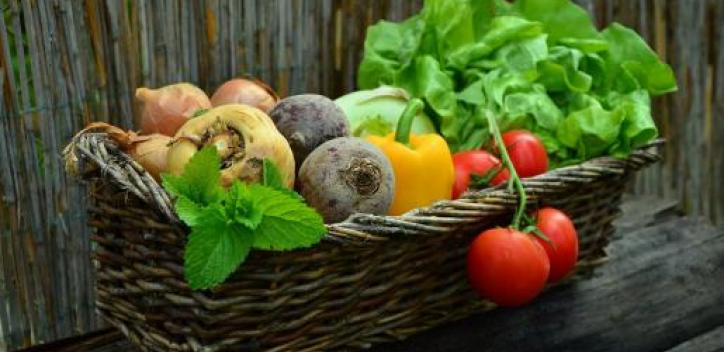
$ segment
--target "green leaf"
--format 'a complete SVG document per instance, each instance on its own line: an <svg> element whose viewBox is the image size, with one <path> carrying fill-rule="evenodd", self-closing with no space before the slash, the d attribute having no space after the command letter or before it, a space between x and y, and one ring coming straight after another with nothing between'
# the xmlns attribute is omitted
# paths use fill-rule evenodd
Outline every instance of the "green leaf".
<svg viewBox="0 0 724 352"><path fill-rule="evenodd" d="M534 89L533 91L527 92L513 93L505 96L503 110L508 117L523 116L532 116L535 123L528 123L526 127L532 130L536 125L543 129L550 130L556 130L560 122L563 118L563 114L560 110L542 88ZM506 130L510 129L504 122L501 127ZM524 126L514 126L518 128Z"/></svg>
<svg viewBox="0 0 724 352"><path fill-rule="evenodd" d="M261 222L263 214L263 210L254 200L247 186L238 180L235 180L223 199L223 203L225 207L225 216L228 225L237 225L245 227L250 230L255 230Z"/></svg>
<svg viewBox="0 0 724 352"><path fill-rule="evenodd" d="M532 88L532 83L523 76L503 69L498 69L493 71L492 71L485 76L483 85L485 93L491 103L495 103L498 107L504 105L504 96L510 92L526 91Z"/></svg>
<svg viewBox="0 0 724 352"><path fill-rule="evenodd" d="M424 23L421 16L413 16L400 23L394 23L386 21L381 21L372 26L368 27L364 46L365 54L358 69L358 86L363 89L372 89L384 84L394 84L399 72L411 64L421 44L424 27Z"/></svg>
<svg viewBox="0 0 724 352"><path fill-rule="evenodd" d="M199 220L203 213L204 207L201 205L192 201L184 196L179 196L176 200L175 204L175 208L176 212L179 217L184 223L190 227L198 226Z"/></svg>
<svg viewBox="0 0 724 352"><path fill-rule="evenodd" d="M486 98L483 92L483 80L479 79L465 88L462 92L458 93L458 99L467 103L474 105L482 105L486 102Z"/></svg>
<svg viewBox="0 0 724 352"><path fill-rule="evenodd" d="M540 74L539 82L545 85L548 91L563 91L586 92L590 89L592 82L592 77L579 69L581 61L584 57L583 53L579 50L558 46L551 48L551 56L539 66Z"/></svg>
<svg viewBox="0 0 724 352"><path fill-rule="evenodd" d="M221 160L216 150L210 147L206 147L195 154L186 165L181 176L176 176L168 174L164 174L162 178L164 188L171 194L176 197L186 197L191 201L203 205L207 205L219 200L224 192L219 182L220 176L220 168Z"/></svg>
<svg viewBox="0 0 724 352"><path fill-rule="evenodd" d="M585 109L571 113L561 124L558 130L557 137L564 145L576 149L578 158L586 159L601 155L617 140L623 118L623 115L619 112L611 112L604 109L599 105L592 105Z"/></svg>
<svg viewBox="0 0 724 352"><path fill-rule="evenodd" d="M609 44L609 54L611 61L612 79L614 80L624 73L636 79L639 85L654 96L676 91L677 87L674 73L670 66L662 62L641 37L632 30L614 22L602 32L603 37Z"/></svg>
<svg viewBox="0 0 724 352"><path fill-rule="evenodd" d="M550 43L556 43L563 38L598 38L599 34L594 26L588 13L582 8L568 0L517 0L514 5L514 9L524 17L530 20L541 22L544 27L544 31L549 35L548 39Z"/></svg>
<svg viewBox="0 0 724 352"><path fill-rule="evenodd" d="M446 67L452 68L460 70L468 65L479 61L488 56L502 46L524 39L538 37L542 32L542 27L540 23L532 22L522 18L510 16L501 16L493 19L490 26L490 30L484 34L480 40L465 46L462 46L449 54L446 61Z"/></svg>
<svg viewBox="0 0 724 352"><path fill-rule="evenodd" d="M266 186L277 189L285 189L287 188L282 179L281 173L272 160L264 158L263 163L263 184Z"/></svg>
<svg viewBox="0 0 724 352"><path fill-rule="evenodd" d="M489 30L491 22L495 16L503 13L506 9L505 4L508 4L504 1L492 0L479 0L470 2L473 29L477 39Z"/></svg>
<svg viewBox="0 0 724 352"><path fill-rule="evenodd" d="M273 188L299 200L304 201L304 198L296 192L288 188L283 184L280 172L276 167L271 160L265 159L264 162L264 168L263 172L264 176L263 185L269 187Z"/></svg>
<svg viewBox="0 0 724 352"><path fill-rule="evenodd" d="M638 90L626 95L623 95L613 92L607 97L607 102L609 106L613 107L615 111L623 116L623 120L621 128L621 133L618 141L610 151L610 154L619 157L624 157L629 154L632 150L649 142L656 138L658 131L651 115L650 98L647 90Z"/></svg>
<svg viewBox="0 0 724 352"><path fill-rule="evenodd" d="M442 69L439 62L429 55L416 57L414 64L401 73L399 80L400 86L406 89L414 96L423 98L429 107L437 118L440 131L442 135L454 141L458 135L460 126L458 119L456 116L458 110L457 97L454 91L454 85L453 81Z"/></svg>
<svg viewBox="0 0 724 352"><path fill-rule="evenodd" d="M228 226L223 208L219 204L205 208L203 214L198 220L197 226L193 227L186 245L184 261L185 277L191 288L195 290L210 288L222 282L239 267L249 253L253 239L253 233L243 226Z"/></svg>
<svg viewBox="0 0 724 352"><path fill-rule="evenodd" d="M590 54L602 52L608 50L609 46L608 42L602 39L590 38L570 38L566 37L559 40L560 44L565 46L579 50L587 54Z"/></svg>
<svg viewBox="0 0 724 352"><path fill-rule="evenodd" d="M478 148L491 137L485 117L490 114L502 129L525 128L541 136L554 166L567 165L600 155L624 156L656 135L655 125L650 117L650 97L675 90L676 82L671 68L660 60L643 39L630 29L614 24L601 33L597 30L587 12L570 0L426 0L420 13L400 23L380 22L368 30L363 59L357 74L361 88L373 88L380 84L388 84L407 90L412 97L422 98L426 105L424 110L453 151Z"/></svg>
<svg viewBox="0 0 724 352"><path fill-rule="evenodd" d="M547 58L549 54L546 42L546 35L540 35L535 37L527 39L523 39L501 47L496 53L496 57L501 61L505 63L509 70L518 72L523 75L531 75L528 71L535 70L537 63Z"/></svg>
<svg viewBox="0 0 724 352"><path fill-rule="evenodd" d="M299 198L294 197L287 193L260 185L251 185L249 189L251 196L263 212L263 218L255 232L254 248L269 250L288 250L312 246L320 241L326 230L322 217Z"/></svg>
<svg viewBox="0 0 724 352"><path fill-rule="evenodd" d="M463 46L474 42L475 38L473 23L472 9L468 0L426 0L422 12L425 24L429 26L428 29L435 40L435 54L443 58L449 53Z"/></svg>

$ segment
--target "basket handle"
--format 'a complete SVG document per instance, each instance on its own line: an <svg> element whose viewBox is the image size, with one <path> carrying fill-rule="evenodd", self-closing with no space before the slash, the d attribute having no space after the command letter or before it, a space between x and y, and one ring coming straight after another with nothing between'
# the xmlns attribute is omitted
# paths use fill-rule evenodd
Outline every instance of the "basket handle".
<svg viewBox="0 0 724 352"><path fill-rule="evenodd" d="M100 169L102 175L108 176L111 182L134 195L162 213L170 222L177 223L180 221L173 210L173 204L168 194L144 168L119 148L118 144L104 132L93 132L93 129L85 129L75 136L63 151L66 171L70 174L84 178L91 165Z"/></svg>

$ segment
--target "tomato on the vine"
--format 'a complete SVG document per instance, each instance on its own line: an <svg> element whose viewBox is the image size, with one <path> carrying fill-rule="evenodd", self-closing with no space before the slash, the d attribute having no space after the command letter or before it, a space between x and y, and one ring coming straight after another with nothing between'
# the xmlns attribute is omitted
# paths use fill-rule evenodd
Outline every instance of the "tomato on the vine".
<svg viewBox="0 0 724 352"><path fill-rule="evenodd" d="M549 282L557 282L568 274L573 268L577 262L579 250L579 243L577 233L573 223L567 215L558 209L547 207L538 210L535 215L537 219L537 228L550 240L550 244L543 239L536 237L537 241L541 244L548 256L550 263L550 269Z"/></svg>
<svg viewBox="0 0 724 352"><path fill-rule="evenodd" d="M456 199L471 186L471 180L474 175L481 179L488 178L488 184L494 186L506 181L510 176L509 170L503 168L501 161L491 154L484 150L470 150L453 154L453 161L455 172L455 179L451 198Z"/></svg>
<svg viewBox="0 0 724 352"><path fill-rule="evenodd" d="M548 168L548 156L544 146L540 139L530 132L523 130L512 130L502 134L503 143L505 144L510 160L514 167L519 177L532 177L546 172Z"/></svg>
<svg viewBox="0 0 724 352"><path fill-rule="evenodd" d="M486 298L501 306L520 306L534 299L543 289L549 276L550 266L549 260L543 247L530 235L511 228L495 228L484 231L475 238L470 247L467 258L467 268L469 281L474 290L481 296Z"/></svg>

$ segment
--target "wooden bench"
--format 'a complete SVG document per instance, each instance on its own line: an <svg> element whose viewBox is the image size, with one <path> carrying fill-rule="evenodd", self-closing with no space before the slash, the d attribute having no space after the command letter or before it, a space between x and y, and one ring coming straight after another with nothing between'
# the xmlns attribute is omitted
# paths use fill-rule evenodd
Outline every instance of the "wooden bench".
<svg viewBox="0 0 724 352"><path fill-rule="evenodd" d="M500 309L428 331L400 342L376 346L372 351L520 351L664 351L675 352L692 351L703 352L724 351L724 231L715 228L703 219L681 216L676 209L676 203L655 198L628 198L624 205L624 215L617 221L617 234L609 247L610 261L596 271L591 278L551 290L526 307L514 309ZM28 349L23 352L59 351L66 352L107 352L136 351L114 328L101 331Z"/></svg>

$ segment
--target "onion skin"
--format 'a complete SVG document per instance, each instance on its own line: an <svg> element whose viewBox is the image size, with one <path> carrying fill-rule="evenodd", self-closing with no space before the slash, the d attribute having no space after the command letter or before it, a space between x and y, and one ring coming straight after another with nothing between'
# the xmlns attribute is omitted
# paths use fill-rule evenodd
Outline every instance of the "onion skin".
<svg viewBox="0 0 724 352"><path fill-rule="evenodd" d="M213 108L189 121L178 131L172 142L168 155L168 171L180 176L191 157L203 147L214 145L228 165L221 164L221 186L228 187L237 179L249 183L261 181L263 160L268 159L274 163L279 170L284 184L291 188L294 183L295 162L289 143L277 129L269 116L259 109L247 105L229 104ZM228 148L240 151L234 155ZM237 137L229 137L229 132L233 132Z"/></svg>
<svg viewBox="0 0 724 352"><path fill-rule="evenodd" d="M156 181L160 181L160 177L161 173L166 172L167 166L167 156L172 137L160 134L154 134L145 136L139 136L137 141L131 144L128 150L129 155L142 166Z"/></svg>
<svg viewBox="0 0 724 352"><path fill-rule="evenodd" d="M191 117L199 110L211 108L211 103L206 93L197 87L189 83L178 83L155 89L151 89L143 87L137 89L135 93L136 99L142 104L141 123L141 129L144 134L152 134L157 133L169 136L174 136L177 130Z"/></svg>
<svg viewBox="0 0 724 352"><path fill-rule="evenodd" d="M92 122L76 134L63 152L66 164L66 170L74 174L78 174L77 162L77 158L71 156L73 147L81 135L90 131L99 131L107 134L109 138L116 142L121 150L127 153L147 171L156 181L160 181L160 174L167 171L168 152L172 138L161 134L139 135L132 131L125 131L122 129L104 122Z"/></svg>
<svg viewBox="0 0 724 352"><path fill-rule="evenodd" d="M228 104L243 104L255 107L267 113L274 107L279 100L279 96L275 93L273 89L261 81L253 79L236 78L228 81L219 86L211 98L211 104L215 107Z"/></svg>

